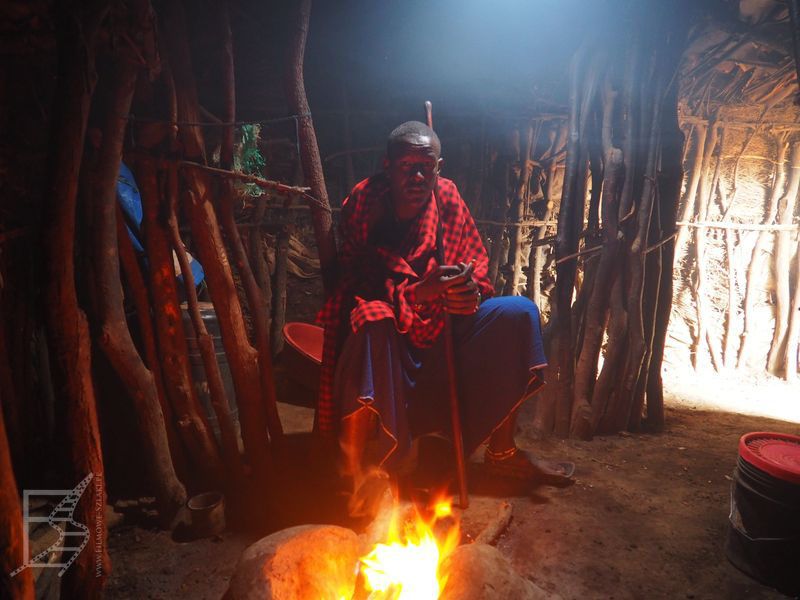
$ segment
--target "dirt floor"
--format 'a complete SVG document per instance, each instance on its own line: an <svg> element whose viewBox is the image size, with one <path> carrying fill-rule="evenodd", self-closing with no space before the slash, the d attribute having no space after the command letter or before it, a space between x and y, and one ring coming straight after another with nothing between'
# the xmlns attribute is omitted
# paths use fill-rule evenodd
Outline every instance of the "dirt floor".
<svg viewBox="0 0 800 600"><path fill-rule="evenodd" d="M471 468L471 506L463 515L463 529L475 536L491 518L503 498L511 498L514 520L497 545L522 575L565 598L782 598L780 594L753 581L729 564L724 553L732 472L736 462L738 438L747 431L764 430L800 434L796 410L783 420L740 414L742 406L755 413L762 403L768 414L780 412L779 396L786 398L782 407L798 403L797 389L777 380L718 375L701 379L680 376L667 365L665 376L668 388L681 392L667 394L667 430L661 435L623 435L597 438L590 442L554 439L539 442L531 437L530 411L522 415L518 443L548 458L570 459L577 464L575 485L567 488L539 488L531 495L517 497L512 489L487 491L476 463ZM217 538L186 543L174 542L167 533L121 520L111 528L110 547L113 569L108 590L109 598L221 598L241 550L259 536L254 532L226 533ZM311 410L282 405L282 417L290 433L310 429ZM294 521L320 522L313 485L298 488L296 493L309 495L298 503L308 514L295 515Z"/></svg>

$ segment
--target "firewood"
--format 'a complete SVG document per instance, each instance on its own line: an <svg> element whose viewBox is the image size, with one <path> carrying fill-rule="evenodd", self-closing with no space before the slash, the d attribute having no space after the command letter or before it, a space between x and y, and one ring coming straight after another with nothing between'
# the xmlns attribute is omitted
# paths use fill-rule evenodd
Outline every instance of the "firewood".
<svg viewBox="0 0 800 600"><path fill-rule="evenodd" d="M499 506L496 514L489 522L475 539L473 543L491 545L495 544L507 529L511 522L513 515L513 505L508 502L502 502Z"/></svg>

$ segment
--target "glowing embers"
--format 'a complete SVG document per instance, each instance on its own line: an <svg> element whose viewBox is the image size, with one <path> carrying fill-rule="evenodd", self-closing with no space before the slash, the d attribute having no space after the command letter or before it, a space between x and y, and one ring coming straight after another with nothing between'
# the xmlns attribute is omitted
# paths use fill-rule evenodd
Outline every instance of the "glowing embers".
<svg viewBox="0 0 800 600"><path fill-rule="evenodd" d="M369 600L436 600L444 587L447 578L446 574L440 573L440 564L458 545L460 538L458 522L453 516L450 501L443 501L436 504L426 520L415 507L409 510L406 518L402 518L395 506L387 542L377 543L367 555L360 559L360 579Z"/></svg>

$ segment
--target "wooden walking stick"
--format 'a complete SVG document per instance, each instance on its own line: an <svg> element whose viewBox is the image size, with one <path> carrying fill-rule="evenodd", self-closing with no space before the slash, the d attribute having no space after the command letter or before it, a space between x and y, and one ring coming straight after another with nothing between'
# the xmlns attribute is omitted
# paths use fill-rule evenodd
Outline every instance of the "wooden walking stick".
<svg viewBox="0 0 800 600"><path fill-rule="evenodd" d="M447 368L449 399L452 433L456 463L457 479L459 494L459 506L465 510L469 504L466 475L466 470L460 412L458 397L451 319L449 313L445 312L444 317L444 340ZM442 214L437 182L434 186L434 195L439 216L437 232L437 251L439 264L444 265L443 229L441 219ZM432 104L429 100L425 102L427 124L432 130Z"/></svg>

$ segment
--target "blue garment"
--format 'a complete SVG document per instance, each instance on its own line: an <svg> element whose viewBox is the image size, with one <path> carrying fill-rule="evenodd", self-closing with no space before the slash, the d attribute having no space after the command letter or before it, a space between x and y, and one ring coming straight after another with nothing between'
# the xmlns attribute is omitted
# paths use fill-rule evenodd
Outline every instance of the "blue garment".
<svg viewBox="0 0 800 600"><path fill-rule="evenodd" d="M404 459L414 438L429 433L450 434L449 394L443 335L431 349L418 349L397 331L392 321L386 319L369 323L348 338L338 361L334 389L334 400L339 402L345 419L362 409L373 410L378 416L378 426L371 436L369 452L374 461L391 468ZM452 317L452 327L458 392L465 452L470 454L489 437L514 409L543 385L540 369L547 365L542 340L539 311L534 303L524 297L500 297L486 300L474 315Z"/></svg>
<svg viewBox="0 0 800 600"><path fill-rule="evenodd" d="M141 240L141 227L143 219L143 211L141 197L133 173L125 164L121 162L116 189L116 195L124 216L129 237L135 250L140 254L144 254L145 250ZM194 279L195 285L199 285L204 279L204 271L201 264L191 256L190 265ZM178 275L177 280L183 282L182 275Z"/></svg>

